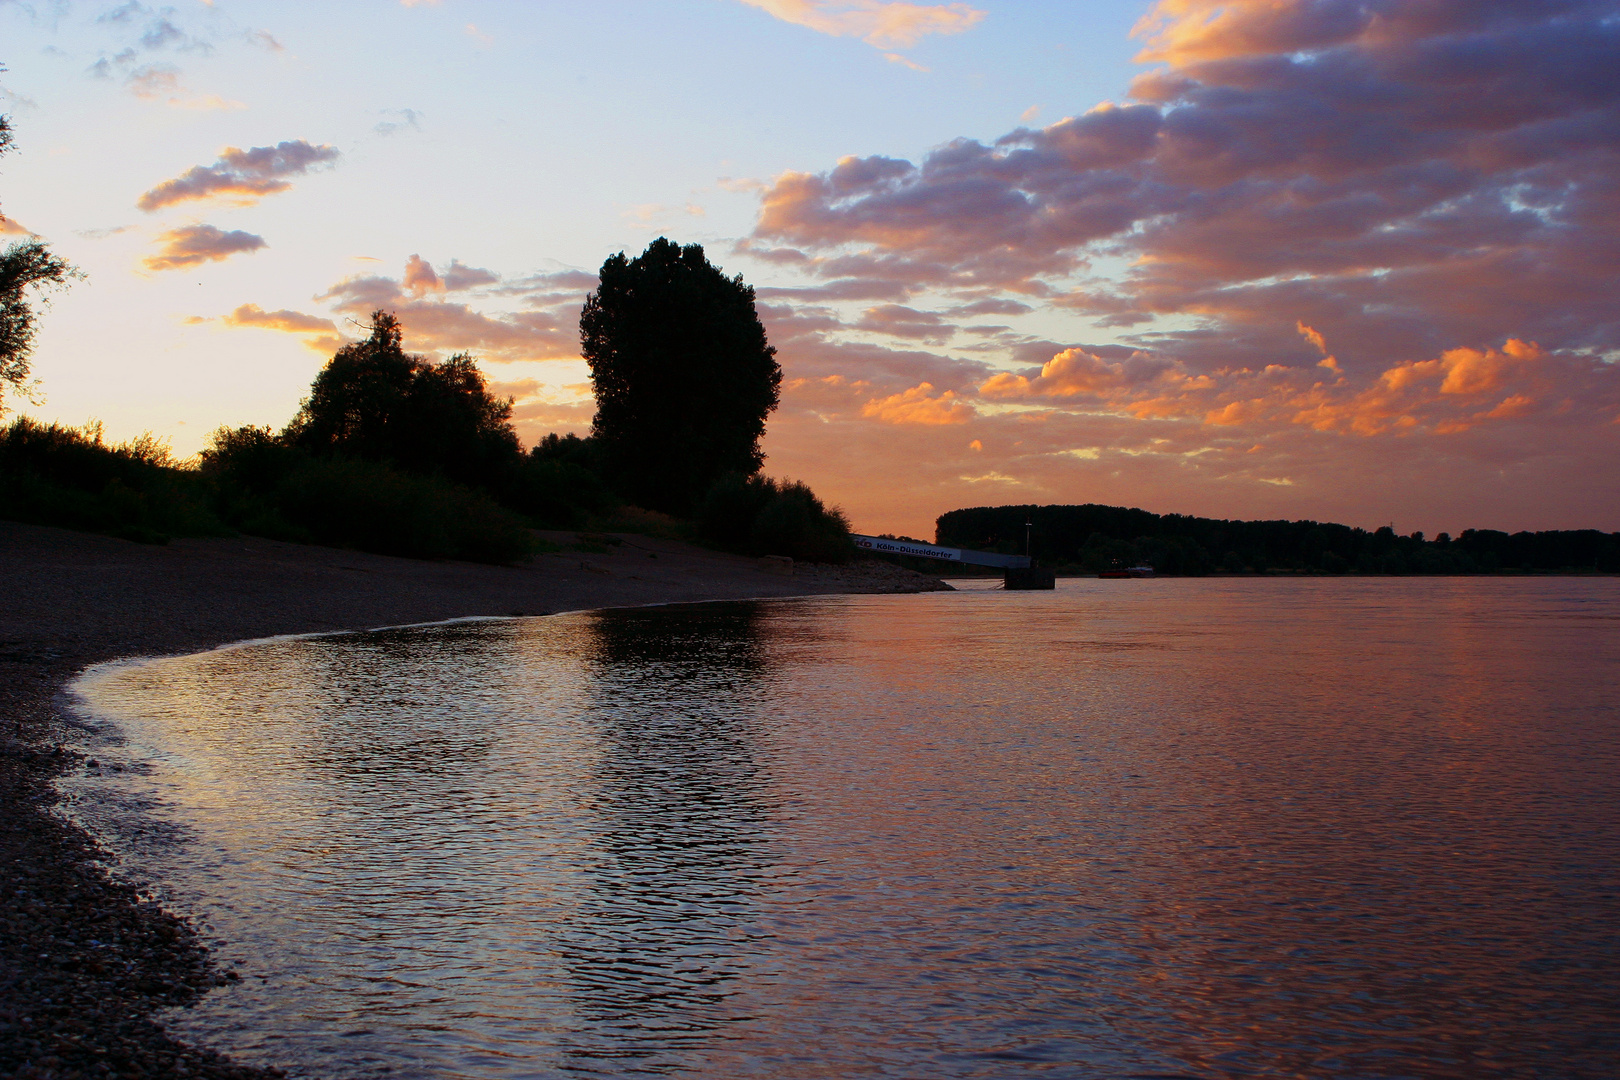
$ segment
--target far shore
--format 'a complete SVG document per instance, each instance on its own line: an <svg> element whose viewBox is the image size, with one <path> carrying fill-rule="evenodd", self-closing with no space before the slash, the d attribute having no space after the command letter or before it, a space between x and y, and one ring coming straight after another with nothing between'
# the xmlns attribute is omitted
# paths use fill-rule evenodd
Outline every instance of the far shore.
<svg viewBox="0 0 1620 1080"><path fill-rule="evenodd" d="M734 599L948 590L940 580L883 562L792 567L633 534L614 534L606 542L570 533L543 534L565 549L514 567L414 560L250 538L179 539L160 546L0 520L0 824L0 1027L0 1073L25 1078L126 1075L248 1078L274 1075L171 1040L151 1018L158 1009L192 1001L219 979L184 919L142 900L131 886L108 877L92 839L52 814L54 777L83 763L61 745L73 736L62 688L84 667L119 658L195 652L248 639L443 621L468 616L530 616L597 608Z"/></svg>

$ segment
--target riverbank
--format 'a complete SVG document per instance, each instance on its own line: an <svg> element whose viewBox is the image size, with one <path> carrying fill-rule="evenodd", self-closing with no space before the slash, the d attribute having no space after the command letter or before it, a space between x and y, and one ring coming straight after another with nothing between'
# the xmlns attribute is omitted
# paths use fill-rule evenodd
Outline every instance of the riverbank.
<svg viewBox="0 0 1620 1080"><path fill-rule="evenodd" d="M66 530L0 522L0 794L0 1073L21 1078L192 1076L237 1080L278 1074L236 1065L209 1051L170 1040L152 1017L160 1009L193 1001L219 979L190 926L106 874L92 839L52 815L54 778L85 763L64 747L73 731L60 697L63 686L85 666L120 657L193 652L249 638L435 621L471 615L539 615L598 607L819 594L932 591L948 585L887 563L787 567L632 534L582 538L571 533L545 534L560 550L518 567L418 561L250 538L177 540L158 547Z"/></svg>

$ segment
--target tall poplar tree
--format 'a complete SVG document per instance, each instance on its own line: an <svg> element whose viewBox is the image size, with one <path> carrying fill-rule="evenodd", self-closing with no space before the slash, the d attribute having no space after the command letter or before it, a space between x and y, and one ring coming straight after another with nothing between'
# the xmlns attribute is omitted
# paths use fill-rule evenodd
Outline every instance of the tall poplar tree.
<svg viewBox="0 0 1620 1080"><path fill-rule="evenodd" d="M597 409L592 428L609 481L626 497L639 505L677 514L689 514L715 481L728 474L753 475L765 457L759 447L767 415L777 407L782 373L754 307L755 293L739 276L728 278L706 258L701 245L680 246L661 236L634 260L616 253L602 265L599 288L588 296L581 317L582 352L590 367Z"/></svg>

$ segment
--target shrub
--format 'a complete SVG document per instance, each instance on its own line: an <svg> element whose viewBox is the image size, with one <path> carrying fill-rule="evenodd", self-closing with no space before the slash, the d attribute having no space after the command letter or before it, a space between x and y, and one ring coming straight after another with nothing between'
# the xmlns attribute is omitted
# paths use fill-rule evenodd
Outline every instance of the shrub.
<svg viewBox="0 0 1620 1080"><path fill-rule="evenodd" d="M218 535L228 531L210 508L207 490L194 472L176 467L166 445L148 434L115 446L105 445L99 423L77 429L20 416L0 430L0 518L99 532L147 543L165 543L171 535Z"/></svg>
<svg viewBox="0 0 1620 1080"><path fill-rule="evenodd" d="M836 508L828 509L805 483L775 480L763 476L730 474L716 481L699 507L698 534L720 547L752 555L784 555L806 562L844 563L854 555L847 518Z"/></svg>
<svg viewBox="0 0 1620 1080"><path fill-rule="evenodd" d="M590 517L611 512L617 505L617 500L597 473L577 463L532 456L511 467L500 487L501 501L542 528L569 528L583 525Z"/></svg>
<svg viewBox="0 0 1620 1080"><path fill-rule="evenodd" d="M435 477L409 474L378 462L312 455L261 427L217 430L201 458L201 471L213 484L220 517L243 532L296 542L310 542L415 558L454 558L493 563L512 563L534 552L535 541L522 522L486 494Z"/></svg>

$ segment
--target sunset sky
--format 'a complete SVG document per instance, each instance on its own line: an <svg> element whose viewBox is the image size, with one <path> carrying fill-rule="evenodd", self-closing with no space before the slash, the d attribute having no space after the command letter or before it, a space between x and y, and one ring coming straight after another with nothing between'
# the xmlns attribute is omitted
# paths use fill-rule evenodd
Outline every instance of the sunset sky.
<svg viewBox="0 0 1620 1080"><path fill-rule="evenodd" d="M46 313L34 363L42 405L5 404L74 425L98 418L114 440L149 430L190 455L219 424L285 424L323 361L376 307L397 310L413 352L472 352L499 391L514 396L521 435L587 430L592 410L576 317L604 257L660 237L704 245L712 261L752 283L785 379L765 444L768 473L806 480L864 531L931 536L938 513L973 504L1099 502L1219 517L1313 518L1414 531L1620 526L1620 0L986 0L941 4L854 0L199 2L0 1L0 111L11 115L18 150L0 162L4 239L36 233L88 274Z"/></svg>

